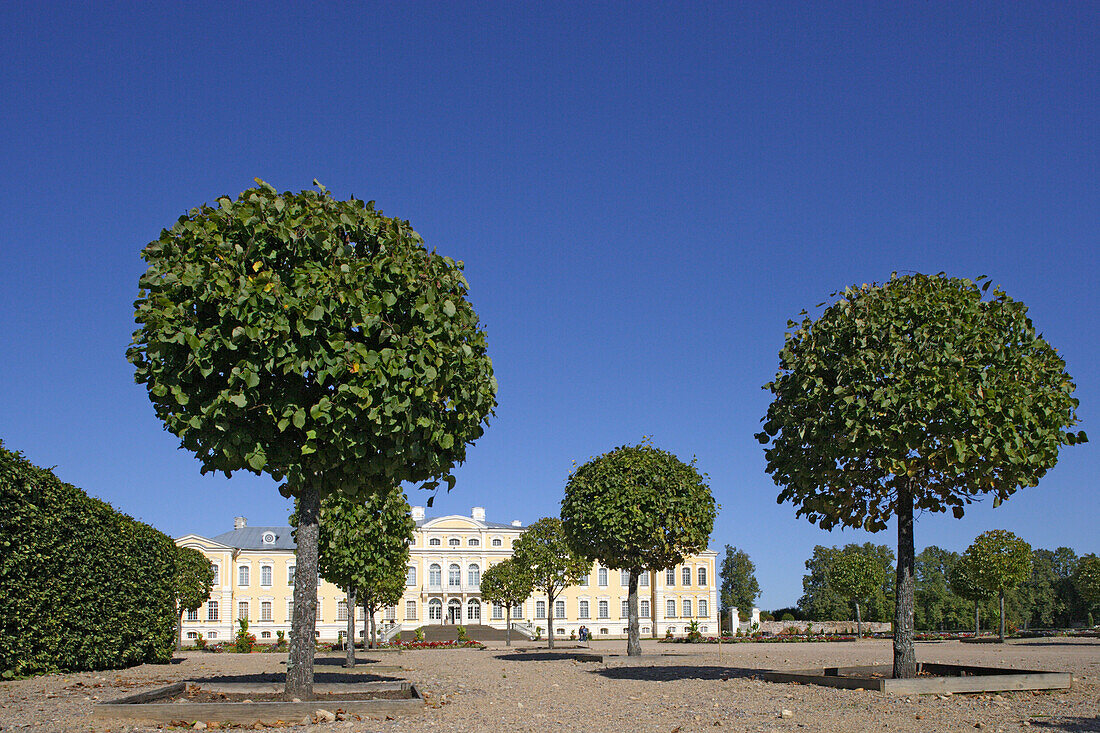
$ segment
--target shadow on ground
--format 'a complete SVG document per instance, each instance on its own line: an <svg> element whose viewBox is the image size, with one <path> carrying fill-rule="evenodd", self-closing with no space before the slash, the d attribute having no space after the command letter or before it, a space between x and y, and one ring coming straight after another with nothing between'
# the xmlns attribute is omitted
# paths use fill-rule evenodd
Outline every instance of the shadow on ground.
<svg viewBox="0 0 1100 733"><path fill-rule="evenodd" d="M724 680L736 678L752 678L767 670L718 666L678 665L655 665L651 666L620 666L591 670L591 674L597 674L609 679L620 680L665 681L693 679L710 680Z"/></svg>
<svg viewBox="0 0 1100 733"><path fill-rule="evenodd" d="M1071 717L1048 720L1032 719L1030 725L1034 728L1045 729L1055 731L1063 731L1067 733L1080 733L1100 731L1100 716L1092 717Z"/></svg>
<svg viewBox="0 0 1100 733"><path fill-rule="evenodd" d="M397 682L406 681L401 678L385 675L368 673L365 669L361 672L350 670L339 672L320 671L314 673L314 682L318 684L355 683L372 682ZM216 683L220 684L237 683L260 684L285 684L285 673L273 673L258 673L231 675L215 675L203 677L197 677L192 680L197 683Z"/></svg>
<svg viewBox="0 0 1100 733"><path fill-rule="evenodd" d="M506 661L531 662L538 661L547 661L570 660L585 662L593 662L598 661L604 656L597 652L573 651L548 651L535 652L520 652L497 654L494 658Z"/></svg>

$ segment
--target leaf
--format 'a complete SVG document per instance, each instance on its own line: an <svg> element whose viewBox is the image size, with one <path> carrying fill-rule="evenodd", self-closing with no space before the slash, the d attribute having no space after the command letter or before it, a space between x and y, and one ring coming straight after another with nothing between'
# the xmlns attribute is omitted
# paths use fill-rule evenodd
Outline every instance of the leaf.
<svg viewBox="0 0 1100 733"><path fill-rule="evenodd" d="M307 316L308 320L320 320L324 317L325 313L325 309L322 305L318 304L313 307L313 308Z"/></svg>
<svg viewBox="0 0 1100 733"><path fill-rule="evenodd" d="M243 393L237 393L229 397L229 401L240 408L246 407L247 399Z"/></svg>
<svg viewBox="0 0 1100 733"><path fill-rule="evenodd" d="M301 429L304 425L306 420L306 411L302 408L298 408L293 415L292 420L294 427Z"/></svg>
<svg viewBox="0 0 1100 733"><path fill-rule="evenodd" d="M452 301L448 299L443 302L442 308L443 312L448 318L452 317L456 314L456 310L455 306Z"/></svg>

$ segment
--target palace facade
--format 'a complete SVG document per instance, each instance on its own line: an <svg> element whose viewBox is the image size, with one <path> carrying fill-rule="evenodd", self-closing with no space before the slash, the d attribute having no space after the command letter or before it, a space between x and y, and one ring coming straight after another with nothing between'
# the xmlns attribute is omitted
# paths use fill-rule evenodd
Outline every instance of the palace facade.
<svg viewBox="0 0 1100 733"><path fill-rule="evenodd" d="M402 601L379 612L376 621L389 634L430 624L482 624L504 629L506 615L503 607L481 601L480 576L485 569L511 556L513 544L525 529L519 521L504 523L486 521L484 508L474 507L471 514L426 518L424 507L413 507L412 514L416 524ZM199 634L214 642L233 639L239 618L249 619L249 629L262 642L273 641L281 630L289 637L293 604L295 546L290 527L249 527L244 517L236 517L233 530L208 538L192 533L176 539L178 545L200 549L216 569L214 587L206 606L184 615L183 630L185 641L195 641ZM640 578L639 597L642 636L671 634L681 637L694 621L702 633L718 633L716 553L708 549L651 579L648 573ZM627 573L595 565L582 583L564 590L549 609L546 597L536 594L512 610L513 627L525 634L553 623L556 636L566 637L584 625L601 637L626 636ZM347 628L346 592L322 579L318 587L317 631L319 638L335 640ZM362 607L355 610L357 633L362 636Z"/></svg>

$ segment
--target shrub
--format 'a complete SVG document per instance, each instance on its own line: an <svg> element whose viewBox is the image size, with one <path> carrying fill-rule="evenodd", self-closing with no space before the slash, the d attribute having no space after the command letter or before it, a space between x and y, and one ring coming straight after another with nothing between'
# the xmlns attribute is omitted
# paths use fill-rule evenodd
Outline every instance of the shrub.
<svg viewBox="0 0 1100 733"><path fill-rule="evenodd" d="M456 626L457 641L463 642L468 641L467 631L465 626L460 625Z"/></svg>
<svg viewBox="0 0 1100 733"><path fill-rule="evenodd" d="M794 616L790 612L786 612L781 616L779 620L783 622L791 622L796 620Z"/></svg>
<svg viewBox="0 0 1100 733"><path fill-rule="evenodd" d="M235 637L234 650L239 653L251 653L252 650L256 643L256 637L252 634L248 632L248 622L247 618L238 618L239 629Z"/></svg>
<svg viewBox="0 0 1100 733"><path fill-rule="evenodd" d="M702 639L702 635L699 629L698 621L692 620L689 625L687 633L687 639L689 643L699 643Z"/></svg>
<svg viewBox="0 0 1100 733"><path fill-rule="evenodd" d="M276 642L275 646L276 650L281 650L285 647L286 643L285 632L282 630L276 630Z"/></svg>
<svg viewBox="0 0 1100 733"><path fill-rule="evenodd" d="M424 639L424 633L423 628L417 628L415 631L415 640L421 643Z"/></svg>
<svg viewBox="0 0 1100 733"><path fill-rule="evenodd" d="M199 632L195 644L195 648L199 650L205 650L207 646L207 641L205 637Z"/></svg>
<svg viewBox="0 0 1100 733"><path fill-rule="evenodd" d="M59 480L51 471L34 466L19 453L6 450L0 445L0 583L0 676L8 677L50 672L108 669L147 663L169 663L175 644L175 546L170 537L117 511L75 487Z"/></svg>

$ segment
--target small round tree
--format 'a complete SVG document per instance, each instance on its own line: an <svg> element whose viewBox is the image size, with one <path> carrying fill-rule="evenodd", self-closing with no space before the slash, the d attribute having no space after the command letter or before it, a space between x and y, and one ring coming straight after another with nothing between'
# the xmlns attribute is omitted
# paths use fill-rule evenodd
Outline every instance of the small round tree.
<svg viewBox="0 0 1100 733"><path fill-rule="evenodd" d="M1073 584L1086 606L1086 612L1091 619L1092 611L1100 606L1100 557L1094 554L1089 554L1079 558L1073 577Z"/></svg>
<svg viewBox="0 0 1100 733"><path fill-rule="evenodd" d="M358 601L367 612L364 622L364 645L370 640L366 623L380 603L390 605L399 601L404 592L407 567L415 525L404 493L397 487L385 493L367 495L366 499L352 499L342 494L332 494L322 501L319 519L319 573L325 579L346 590L348 614L347 635L348 642L345 666L354 667L354 610ZM298 516L296 512L291 518L291 524L297 528ZM393 590L395 585L397 589L396 601Z"/></svg>
<svg viewBox="0 0 1100 733"><path fill-rule="evenodd" d="M979 588L988 596L996 595L999 602L999 640L1003 643L1005 632L1005 593L1016 588L1030 577L1032 562L1032 550L1029 544L1012 533L1004 530L991 530L978 536L964 554L964 567L970 583Z"/></svg>
<svg viewBox="0 0 1100 733"><path fill-rule="evenodd" d="M178 547L176 553L176 570L175 574L177 622L177 650L182 649L182 620L185 612L197 610L208 599L213 586L214 570L210 561L197 549L185 547Z"/></svg>
<svg viewBox="0 0 1100 733"><path fill-rule="evenodd" d="M761 591L758 581L755 576L755 565L747 552L727 544L725 548L726 555L722 562L720 571L721 585L719 597L723 614L733 607L750 613ZM731 633L737 630L731 629Z"/></svg>
<svg viewBox="0 0 1100 733"><path fill-rule="evenodd" d="M885 573L881 562L873 556L854 548L847 548L838 554L827 570L827 581L829 586L840 595L854 604L857 623L857 637L862 638L861 604L873 595L885 582Z"/></svg>
<svg viewBox="0 0 1100 733"><path fill-rule="evenodd" d="M452 469L465 459L467 445L482 435L484 421L494 408L496 385L478 317L469 303L461 264L428 250L407 221L385 217L369 202L336 200L325 190L281 193L262 181L257 187L191 210L141 251L149 269L140 278L135 317L138 327L127 355L166 429L200 459L203 473L248 471L281 480L280 492L298 499L297 565L292 632L286 679L287 693L304 699L312 694L316 601L318 515L322 498L337 493L356 498L386 492L408 480L434 488L442 477L453 486Z"/></svg>
<svg viewBox="0 0 1100 733"><path fill-rule="evenodd" d="M506 646L511 646L511 614L512 608L523 602L530 596L533 589L533 579L531 573L512 559L508 559L487 568L481 577L480 590L483 600L488 603L500 604L504 606L506 615Z"/></svg>
<svg viewBox="0 0 1100 733"><path fill-rule="evenodd" d="M562 521L557 518L544 518L529 526L513 545L513 561L530 574L533 590L541 591L547 596L548 648L554 648L554 601L562 590L579 582L591 569L591 561L575 553L566 540L562 528Z"/></svg>
<svg viewBox="0 0 1100 733"><path fill-rule="evenodd" d="M697 471L694 459L686 464L672 454L644 443L636 446L621 446L578 467L569 478L562 503L562 515L565 534L574 551L590 560L598 560L607 567L629 571L627 654L633 657L641 654L638 607L638 578L645 569L666 569L682 562L685 556L705 549L716 515L716 505L704 477Z"/></svg>
<svg viewBox="0 0 1100 733"><path fill-rule="evenodd" d="M950 588L953 593L963 599L974 603L974 637L980 636L980 604L992 595L988 590L978 584L976 580L976 571L972 557L962 554L950 569L948 577Z"/></svg>
<svg viewBox="0 0 1100 733"><path fill-rule="evenodd" d="M796 504L798 514L827 530L840 525L880 532L896 519L898 532L893 675L902 679L916 675L913 635L914 591L914 511L951 512L960 518L967 504L991 493L995 507L1022 486L1033 486L1056 463L1061 447L1086 440L1085 434L1066 431L1077 423L1074 386L1061 357L1035 330L1024 306L996 288L989 300L982 296L989 285L962 279L916 274L892 277L887 283L849 287L814 320L805 314L801 322L790 321L776 379L764 387L775 395L757 437L766 447L767 470L781 489L778 499Z"/></svg>

